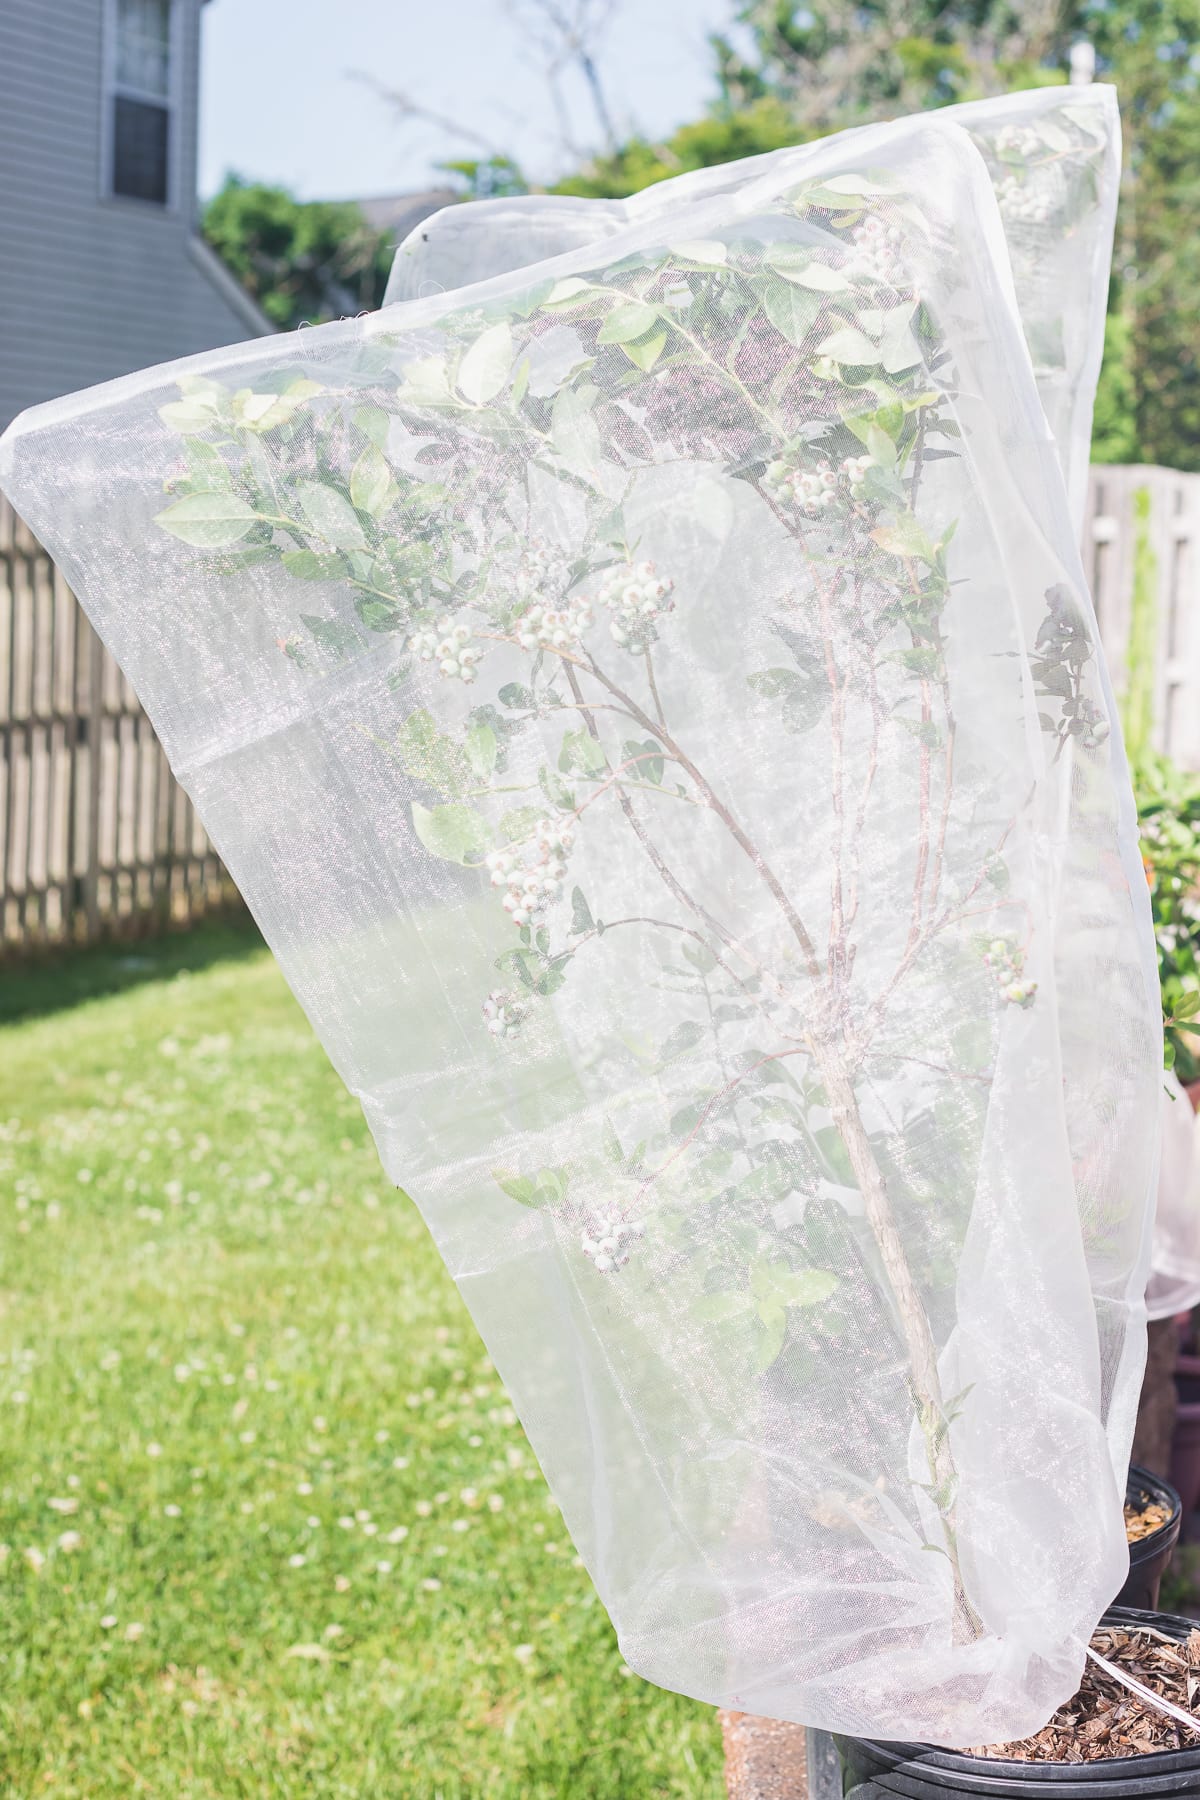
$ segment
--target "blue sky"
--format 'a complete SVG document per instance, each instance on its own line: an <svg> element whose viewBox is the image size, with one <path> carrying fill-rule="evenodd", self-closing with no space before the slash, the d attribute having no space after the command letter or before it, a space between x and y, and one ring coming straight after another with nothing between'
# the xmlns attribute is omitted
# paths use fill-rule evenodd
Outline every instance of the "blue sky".
<svg viewBox="0 0 1200 1800"><path fill-rule="evenodd" d="M538 68L502 0L266 0L213 0L204 10L201 158L201 193L214 192L226 170L292 187L304 198L367 196L427 186L435 161L464 148L429 125L399 121L357 71L416 96L427 107L469 122L478 132L515 153L535 176L548 177L563 165L554 138L552 106ZM733 0L623 0L599 58L611 104L624 124L659 133L698 113L713 90L705 31L728 22ZM571 90L581 138L595 139L583 92Z"/></svg>

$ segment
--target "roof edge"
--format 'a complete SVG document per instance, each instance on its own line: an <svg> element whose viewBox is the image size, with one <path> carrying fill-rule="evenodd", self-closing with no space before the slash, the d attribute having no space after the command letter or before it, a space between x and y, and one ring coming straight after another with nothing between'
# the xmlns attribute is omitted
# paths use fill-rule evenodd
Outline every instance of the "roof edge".
<svg viewBox="0 0 1200 1800"><path fill-rule="evenodd" d="M197 232L189 234L188 246L190 257L210 283L245 324L252 335L263 336L276 334L277 328L207 242Z"/></svg>

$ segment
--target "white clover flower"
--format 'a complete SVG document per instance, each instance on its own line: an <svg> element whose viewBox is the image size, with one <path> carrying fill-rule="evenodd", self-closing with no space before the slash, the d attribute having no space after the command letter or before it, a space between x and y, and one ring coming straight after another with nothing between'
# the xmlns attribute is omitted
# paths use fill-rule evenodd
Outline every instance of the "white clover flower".
<svg viewBox="0 0 1200 1800"><path fill-rule="evenodd" d="M615 1207L589 1215L581 1236L581 1250L592 1262L597 1272L603 1274L612 1272L628 1263L634 1241L644 1235L644 1225L624 1218Z"/></svg>

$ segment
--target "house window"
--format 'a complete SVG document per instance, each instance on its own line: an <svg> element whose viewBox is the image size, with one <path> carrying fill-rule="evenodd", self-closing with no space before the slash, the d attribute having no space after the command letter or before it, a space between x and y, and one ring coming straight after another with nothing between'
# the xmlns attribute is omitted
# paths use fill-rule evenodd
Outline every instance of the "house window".
<svg viewBox="0 0 1200 1800"><path fill-rule="evenodd" d="M110 124L110 187L114 195L168 205L171 184L172 0L112 0L113 38L111 65Z"/></svg>

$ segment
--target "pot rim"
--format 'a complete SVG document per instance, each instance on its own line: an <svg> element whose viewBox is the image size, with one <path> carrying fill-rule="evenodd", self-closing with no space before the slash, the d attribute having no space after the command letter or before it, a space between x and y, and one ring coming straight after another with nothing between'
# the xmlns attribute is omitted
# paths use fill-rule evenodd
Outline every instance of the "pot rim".
<svg viewBox="0 0 1200 1800"><path fill-rule="evenodd" d="M1128 1546L1131 1565L1147 1560L1176 1541L1182 1524L1182 1502L1180 1494L1169 1482L1140 1465L1131 1464L1128 1470L1126 1488L1126 1503L1130 1503L1130 1492L1134 1489L1161 1501L1170 1503L1170 1516L1158 1528L1139 1539L1131 1541Z"/></svg>
<svg viewBox="0 0 1200 1800"><path fill-rule="evenodd" d="M1176 1770L1200 1771L1200 1738L1192 1749L1171 1749L1080 1764L1057 1761L1020 1762L1013 1759L981 1756L924 1743L878 1740L854 1735L856 1740L882 1756L893 1756L898 1763L916 1762L921 1768L953 1774L973 1773L989 1780L1083 1780L1102 1784L1105 1779L1115 1782L1122 1771L1127 1781L1156 1770L1168 1775ZM1138 1628L1150 1625L1181 1641L1200 1625L1200 1620L1158 1611L1146 1611L1114 1605L1107 1608L1100 1622ZM1029 1777L1013 1772L1030 1770ZM1088 1770L1106 1771L1092 1776Z"/></svg>

